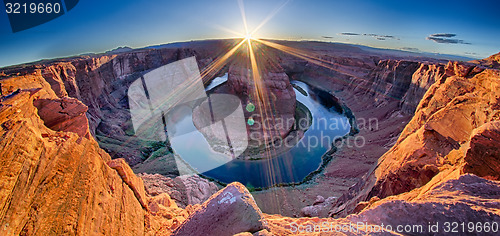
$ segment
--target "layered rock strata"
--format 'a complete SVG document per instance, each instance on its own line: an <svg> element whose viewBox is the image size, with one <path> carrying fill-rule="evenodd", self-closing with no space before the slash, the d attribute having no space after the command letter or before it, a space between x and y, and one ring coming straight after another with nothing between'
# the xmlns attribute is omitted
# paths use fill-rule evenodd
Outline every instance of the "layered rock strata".
<svg viewBox="0 0 500 236"><path fill-rule="evenodd" d="M278 65L272 67L268 66L260 71L256 82L250 66L243 63L235 63L230 66L228 77L228 85L231 91L240 98L244 107L251 103L255 106L254 110L246 109L244 114L246 119L251 118L256 123L252 125L248 125L249 138L263 144L270 142L276 137L285 139L295 123L295 108L296 106L295 93L288 77L283 68Z"/></svg>

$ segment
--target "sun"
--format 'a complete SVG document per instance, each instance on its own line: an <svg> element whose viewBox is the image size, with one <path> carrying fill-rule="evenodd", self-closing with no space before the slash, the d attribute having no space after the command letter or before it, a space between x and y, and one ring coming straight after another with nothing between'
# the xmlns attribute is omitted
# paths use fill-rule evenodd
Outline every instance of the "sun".
<svg viewBox="0 0 500 236"><path fill-rule="evenodd" d="M244 37L245 40L249 41L253 39L252 35L250 34L246 34Z"/></svg>

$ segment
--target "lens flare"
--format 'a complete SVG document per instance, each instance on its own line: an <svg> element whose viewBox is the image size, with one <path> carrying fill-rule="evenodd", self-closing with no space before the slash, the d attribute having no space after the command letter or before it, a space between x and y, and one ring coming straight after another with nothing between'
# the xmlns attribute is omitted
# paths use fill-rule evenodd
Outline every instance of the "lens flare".
<svg viewBox="0 0 500 236"><path fill-rule="evenodd" d="M246 36L245 34L245 40L249 41L254 39L253 38L251 34L247 34Z"/></svg>

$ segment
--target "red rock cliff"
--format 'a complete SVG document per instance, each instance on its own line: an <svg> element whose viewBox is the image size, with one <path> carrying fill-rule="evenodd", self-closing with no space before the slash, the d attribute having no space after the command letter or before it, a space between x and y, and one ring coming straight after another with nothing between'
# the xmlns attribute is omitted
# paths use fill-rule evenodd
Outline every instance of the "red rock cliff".
<svg viewBox="0 0 500 236"><path fill-rule="evenodd" d="M395 145L385 154L381 157L374 173L376 182L370 193L370 196L384 197L405 192L424 185L439 173L447 169L460 168L462 173L472 173L486 178L498 180L500 171L499 167L500 157L493 146L497 146L498 124L500 117L500 74L498 70L485 70L469 65L457 63L449 63L446 67L446 77L436 81L425 94L418 106L415 115L403 131Z"/></svg>

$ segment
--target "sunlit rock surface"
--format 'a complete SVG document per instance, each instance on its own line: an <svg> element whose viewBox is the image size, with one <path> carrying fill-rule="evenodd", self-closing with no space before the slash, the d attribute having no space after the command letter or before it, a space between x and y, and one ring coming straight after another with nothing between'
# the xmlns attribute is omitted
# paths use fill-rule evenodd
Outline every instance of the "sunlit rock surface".
<svg viewBox="0 0 500 236"><path fill-rule="evenodd" d="M78 127L85 127L87 121L84 115L81 125L71 121L69 125L58 126L57 132L44 125L54 117L61 116L60 109L48 109L41 113L49 120L42 120L34 104L49 93L35 89L18 91L1 98L0 107L0 144L1 148L0 153L0 180L2 184L0 191L0 204L2 205L0 230L2 235L91 235L95 234L110 235L139 235L160 233L166 235L187 218L189 212L180 208L166 195L150 197L146 194L142 180L133 173L127 163L122 159L111 160L110 156L100 148L92 136L85 135ZM65 117L80 106L82 110L87 108L76 100L63 97L62 101L70 101L70 112L62 114ZM49 102L62 103L58 98L47 98ZM70 114L68 120L73 121Z"/></svg>
<svg viewBox="0 0 500 236"><path fill-rule="evenodd" d="M499 119L500 111L497 104L500 98L500 76L496 70L486 70L478 74L467 74L468 78L457 75L451 76L432 85L422 99L413 118L403 131L394 147L380 158L379 165L375 173L377 177L377 183L372 191L372 196L383 197L404 192L423 185L448 165L458 165L463 162L464 152L471 143L471 135L474 129L486 123Z"/></svg>
<svg viewBox="0 0 500 236"><path fill-rule="evenodd" d="M214 183L195 175L179 176L175 178L171 178L158 174L138 174L144 181L145 187L149 195L154 196L164 193L167 193L179 206L184 208L189 205L201 204L220 189Z"/></svg>
<svg viewBox="0 0 500 236"><path fill-rule="evenodd" d="M229 185L215 194L203 204L193 213L189 217L185 222L174 231L173 235L231 235L243 232L256 232L264 229L267 223L263 218L262 213L254 201L252 196L242 184L236 182Z"/></svg>
<svg viewBox="0 0 500 236"><path fill-rule="evenodd" d="M111 160L109 155L99 148L97 143L91 138L80 137L77 133L61 130L57 132L47 128L37 114L33 101L37 94L31 95L29 91L22 91L7 98L3 98L0 107L1 135L0 144L0 156L1 160L0 175L2 186L0 190L1 218L1 229L3 235L14 235L82 234L135 235L144 233L144 210L129 185L125 183L117 172L105 163Z"/></svg>

